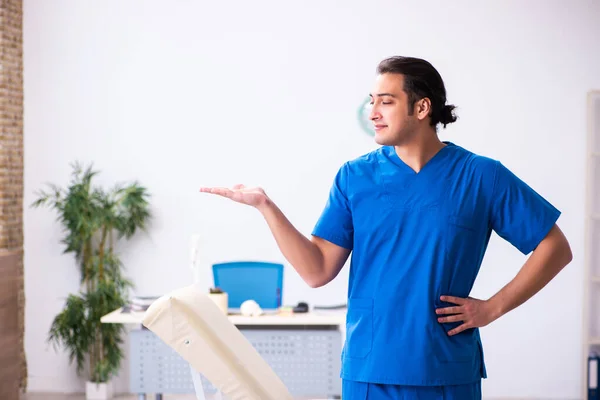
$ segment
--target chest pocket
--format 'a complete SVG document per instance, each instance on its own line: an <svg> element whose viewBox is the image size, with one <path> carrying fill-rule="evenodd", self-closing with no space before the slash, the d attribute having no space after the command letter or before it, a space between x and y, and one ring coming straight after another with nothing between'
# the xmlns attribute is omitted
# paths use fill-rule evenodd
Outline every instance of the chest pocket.
<svg viewBox="0 0 600 400"><path fill-rule="evenodd" d="M447 216L447 223L444 241L445 255L445 280L446 290L454 292L459 296L465 296L469 294L464 292L470 289L470 279L477 270L476 264L478 259L478 244L481 239L480 236L478 226L472 218L456 215Z"/></svg>

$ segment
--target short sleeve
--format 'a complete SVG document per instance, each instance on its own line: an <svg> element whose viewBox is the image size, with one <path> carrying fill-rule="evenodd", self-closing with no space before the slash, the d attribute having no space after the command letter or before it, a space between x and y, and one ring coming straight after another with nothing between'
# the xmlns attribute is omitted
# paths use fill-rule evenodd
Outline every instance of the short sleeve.
<svg viewBox="0 0 600 400"><path fill-rule="evenodd" d="M524 254L528 254L535 249L546 236L554 225L561 214L555 207L499 162L497 162L492 193L491 219L492 229L501 237L509 242Z"/></svg>
<svg viewBox="0 0 600 400"><path fill-rule="evenodd" d="M313 230L312 234L347 249L352 250L354 231L351 210L347 194L348 180L348 174L347 163L338 170L330 190L326 205Z"/></svg>

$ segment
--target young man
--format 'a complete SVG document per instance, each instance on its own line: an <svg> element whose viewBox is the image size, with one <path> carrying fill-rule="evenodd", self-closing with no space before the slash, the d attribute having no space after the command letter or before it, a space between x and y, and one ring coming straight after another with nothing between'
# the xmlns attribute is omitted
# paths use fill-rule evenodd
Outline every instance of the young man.
<svg viewBox="0 0 600 400"><path fill-rule="evenodd" d="M499 162L473 153L450 142L440 142L436 126L455 122L454 106L446 104L446 92L442 78L432 65L424 60L405 57L393 57L380 62L371 103L371 116L379 149L344 164L337 173L325 208L310 239L300 234L261 188L201 188L203 192L214 193L254 207L262 213L282 253L303 279L312 287L324 286L336 276L352 252L348 293L347 336L342 355L343 400L421 399L470 400L481 399L481 379L486 376L479 330L526 301L546 285L572 258L570 246L555 222L561 213ZM493 230L524 254L532 253L515 278L490 299L480 301L469 296Z"/></svg>

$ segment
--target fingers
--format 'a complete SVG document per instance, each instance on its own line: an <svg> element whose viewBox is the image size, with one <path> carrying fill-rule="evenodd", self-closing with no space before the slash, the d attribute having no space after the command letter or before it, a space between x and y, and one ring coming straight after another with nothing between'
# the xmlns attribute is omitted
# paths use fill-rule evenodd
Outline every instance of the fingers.
<svg viewBox="0 0 600 400"><path fill-rule="evenodd" d="M464 323L462 324L456 328L449 331L447 335L452 336L462 332L466 330L467 329L471 328L471 325L468 323Z"/></svg>
<svg viewBox="0 0 600 400"><path fill-rule="evenodd" d="M213 188L202 187L199 192L208 193L219 195L225 197L231 198L234 192L227 188L213 187Z"/></svg>
<svg viewBox="0 0 600 400"><path fill-rule="evenodd" d="M450 323L464 321L461 325L449 331L447 335L452 336L472 327L471 318L467 315L468 313L467 307L468 299L451 296L441 296L440 299L445 302L456 304L458 306L454 306L436 309L436 314L446 315L449 314L454 314L438 318L438 322L443 323Z"/></svg>
<svg viewBox="0 0 600 400"><path fill-rule="evenodd" d="M451 296L442 296L439 298L443 301L456 304L461 305L465 304L467 300L462 298Z"/></svg>
<svg viewBox="0 0 600 400"><path fill-rule="evenodd" d="M462 311L461 307L455 306L451 306L453 307L448 307L437 309L436 308L436 313L439 314L458 314L462 312Z"/></svg>
<svg viewBox="0 0 600 400"><path fill-rule="evenodd" d="M245 185L243 184L235 184L231 189L223 187L202 187L200 188L200 192L208 193L217 194L223 195L236 190L245 190L247 189Z"/></svg>
<svg viewBox="0 0 600 400"><path fill-rule="evenodd" d="M464 316L461 314L459 315L455 315L444 317L442 317L438 318L438 322L442 323L446 323L462 321L464 320Z"/></svg>

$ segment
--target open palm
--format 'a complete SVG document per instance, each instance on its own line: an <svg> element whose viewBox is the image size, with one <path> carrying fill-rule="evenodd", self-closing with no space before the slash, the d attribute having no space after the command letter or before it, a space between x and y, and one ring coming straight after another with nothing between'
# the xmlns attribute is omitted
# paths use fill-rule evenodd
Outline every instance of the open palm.
<svg viewBox="0 0 600 400"><path fill-rule="evenodd" d="M215 194L220 196L225 197L237 202L255 207L263 205L267 201L267 196L263 189L259 187L254 187L248 188L240 184L232 187L233 188L213 187L204 187L200 188L200 192Z"/></svg>

